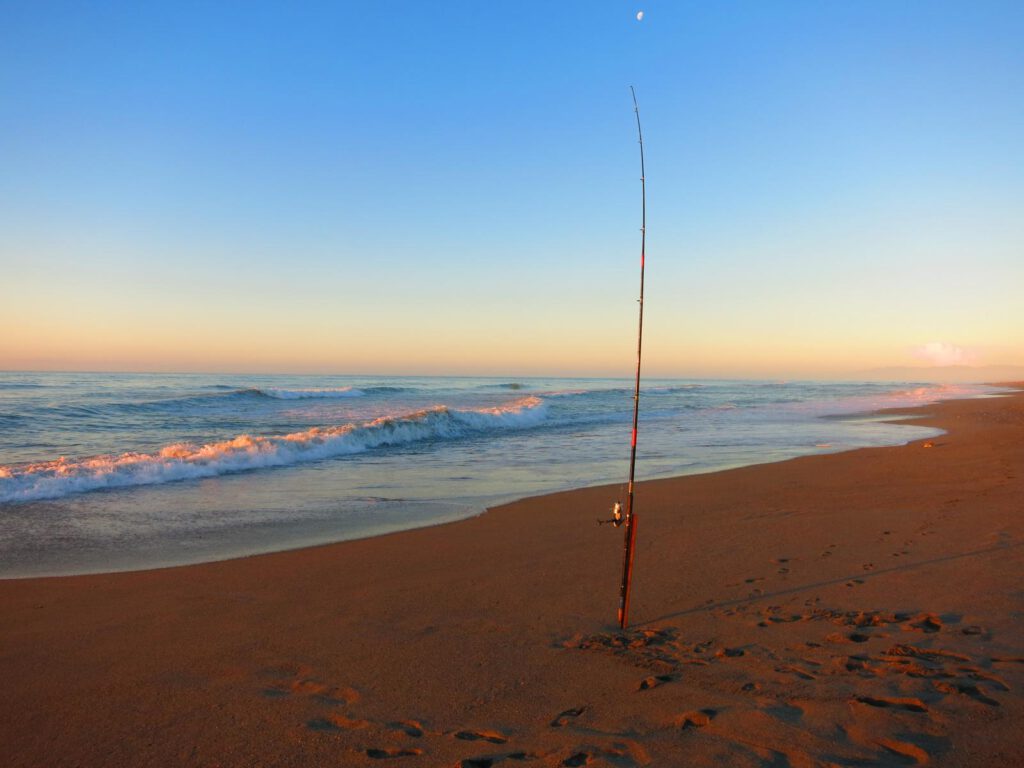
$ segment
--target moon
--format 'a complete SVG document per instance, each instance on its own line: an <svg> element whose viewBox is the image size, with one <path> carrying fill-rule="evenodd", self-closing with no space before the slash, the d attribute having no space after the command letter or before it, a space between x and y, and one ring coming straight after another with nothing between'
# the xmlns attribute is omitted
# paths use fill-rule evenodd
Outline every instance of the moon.
<svg viewBox="0 0 1024 768"><path fill-rule="evenodd" d="M644 11L639 11L636 15L637 22L638 21L642 21L644 15Z"/></svg>

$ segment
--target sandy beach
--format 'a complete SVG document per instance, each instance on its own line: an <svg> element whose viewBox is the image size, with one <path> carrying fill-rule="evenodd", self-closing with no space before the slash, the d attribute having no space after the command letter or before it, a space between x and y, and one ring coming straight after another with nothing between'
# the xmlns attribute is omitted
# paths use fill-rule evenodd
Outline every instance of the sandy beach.
<svg viewBox="0 0 1024 768"><path fill-rule="evenodd" d="M622 532L594 524L618 497L619 485L521 500L466 521L377 538L222 562L145 572L0 582L0 750L6 766L620 766L1014 766L1024 764L1024 505L1024 393L1012 396L947 402L920 410L913 422L946 429L944 436L893 448L873 448L641 484L637 490L638 546L630 629L620 633L615 624Z"/></svg>

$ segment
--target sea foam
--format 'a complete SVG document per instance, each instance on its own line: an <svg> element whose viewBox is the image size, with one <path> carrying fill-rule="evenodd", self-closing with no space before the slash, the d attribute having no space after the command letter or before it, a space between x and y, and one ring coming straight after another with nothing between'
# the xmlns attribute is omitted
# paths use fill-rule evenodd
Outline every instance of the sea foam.
<svg viewBox="0 0 1024 768"><path fill-rule="evenodd" d="M19 502L57 498L94 490L166 483L179 480L203 478L260 468L282 466L363 452L376 448L433 439L451 439L492 430L524 429L543 423L548 413L544 401L536 397L526 397L501 406L475 409L457 409L439 406L411 413L374 419L366 422L316 428L278 436L241 435L229 440L207 444L179 443L166 446L154 453L131 452L80 459L60 458L56 460L0 467L0 502Z"/></svg>

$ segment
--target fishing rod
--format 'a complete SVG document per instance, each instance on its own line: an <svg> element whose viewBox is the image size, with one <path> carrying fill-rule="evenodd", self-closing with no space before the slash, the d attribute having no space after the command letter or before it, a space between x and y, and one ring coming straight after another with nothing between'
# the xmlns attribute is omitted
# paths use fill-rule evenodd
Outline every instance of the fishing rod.
<svg viewBox="0 0 1024 768"><path fill-rule="evenodd" d="M625 629L628 621L629 599L635 551L637 524L637 516L633 508L640 388L642 349L646 221L645 171L642 132L638 106L634 88L630 86L635 111L640 150L642 215L640 261L640 273L639 312L637 352L629 474L624 515L621 503L617 502L612 509L613 518L608 521L616 527L625 525L623 563L618 612L617 618L620 628Z"/></svg>

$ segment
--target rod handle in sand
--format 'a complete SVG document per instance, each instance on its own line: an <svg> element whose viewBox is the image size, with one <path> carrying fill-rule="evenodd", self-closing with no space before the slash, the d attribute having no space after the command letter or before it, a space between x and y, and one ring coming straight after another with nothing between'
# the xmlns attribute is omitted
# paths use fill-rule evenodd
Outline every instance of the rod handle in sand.
<svg viewBox="0 0 1024 768"><path fill-rule="evenodd" d="M618 622L621 629L625 629L628 622L629 599L633 566L635 552L636 530L637 517L635 513L627 516L626 524L622 580L620 587L620 598L618 612Z"/></svg>

